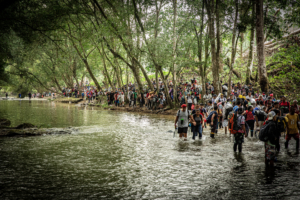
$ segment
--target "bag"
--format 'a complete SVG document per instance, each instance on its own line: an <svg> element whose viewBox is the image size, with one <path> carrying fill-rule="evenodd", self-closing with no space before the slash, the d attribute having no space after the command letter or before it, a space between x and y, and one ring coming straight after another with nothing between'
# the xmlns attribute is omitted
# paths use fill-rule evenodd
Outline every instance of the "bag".
<svg viewBox="0 0 300 200"><path fill-rule="evenodd" d="M259 117L264 117L265 115L264 111L260 110L256 110L255 113L256 116Z"/></svg>
<svg viewBox="0 0 300 200"><path fill-rule="evenodd" d="M207 124L208 123L211 123L211 119L213 114L216 114L217 117L217 112L216 111L212 111L206 119Z"/></svg>
<svg viewBox="0 0 300 200"><path fill-rule="evenodd" d="M239 119L243 116L237 117L237 113L232 113L231 118L229 120L229 130L231 134L236 134L238 131L239 130L241 129L239 122Z"/></svg>
<svg viewBox="0 0 300 200"><path fill-rule="evenodd" d="M277 123L277 127L280 131L281 132L285 132L287 124L285 123L287 123L285 119L285 117L281 116L279 117L278 118Z"/></svg>
<svg viewBox="0 0 300 200"><path fill-rule="evenodd" d="M228 119L229 113L233 111L233 107L228 107L230 108L226 108L225 113L225 119Z"/></svg>
<svg viewBox="0 0 300 200"><path fill-rule="evenodd" d="M259 135L259 139L264 142L267 142L269 138L269 132L270 124L272 123L268 123L264 125L263 125L260 130Z"/></svg>
<svg viewBox="0 0 300 200"><path fill-rule="evenodd" d="M224 91L228 91L228 87L225 85L223 85L223 89Z"/></svg>

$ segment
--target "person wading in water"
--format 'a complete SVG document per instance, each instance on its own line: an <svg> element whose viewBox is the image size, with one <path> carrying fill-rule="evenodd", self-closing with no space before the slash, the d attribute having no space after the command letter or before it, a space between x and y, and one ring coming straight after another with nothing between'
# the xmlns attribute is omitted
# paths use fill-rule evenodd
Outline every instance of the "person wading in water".
<svg viewBox="0 0 300 200"><path fill-rule="evenodd" d="M176 122L178 125L178 133L180 138L184 137L186 139L184 139L186 142L187 138L187 133L188 129L189 119L191 119L192 124L194 121L190 113L187 109L187 105L185 104L184 103L181 107L183 108L179 110L176 115L175 124L175 130L176 128Z"/></svg>

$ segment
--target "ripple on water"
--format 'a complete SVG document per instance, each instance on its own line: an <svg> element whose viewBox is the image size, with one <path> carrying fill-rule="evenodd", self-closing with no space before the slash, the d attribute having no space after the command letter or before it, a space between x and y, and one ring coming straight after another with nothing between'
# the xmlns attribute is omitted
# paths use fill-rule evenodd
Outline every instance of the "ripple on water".
<svg viewBox="0 0 300 200"><path fill-rule="evenodd" d="M264 147L262 143L252 138L245 140L242 154L235 154L232 149L233 143L224 133L217 134L215 140L209 139L209 131L207 128L201 141L193 141L189 132L189 140L185 142L173 137L173 121L159 117L136 114L89 110L57 105L54 111L49 111L54 108L44 103L31 108L25 107L25 111L30 111L36 118L32 120L44 125L49 120L51 125L58 123L57 127L72 126L78 126L80 131L70 135L56 135L26 138L0 138L0 199L7 199L109 199L298 199L300 192L299 185L299 156L293 152L296 143L292 140L289 153L283 149L278 156L277 167L273 170L266 170L264 163ZM14 118L17 113L6 113L4 108L0 105L0 114ZM57 114L55 120L46 113ZM39 117L40 112L44 114L44 118ZM71 120L63 118L66 114ZM17 116L15 124L20 120ZM21 113L16 112L22 117Z"/></svg>

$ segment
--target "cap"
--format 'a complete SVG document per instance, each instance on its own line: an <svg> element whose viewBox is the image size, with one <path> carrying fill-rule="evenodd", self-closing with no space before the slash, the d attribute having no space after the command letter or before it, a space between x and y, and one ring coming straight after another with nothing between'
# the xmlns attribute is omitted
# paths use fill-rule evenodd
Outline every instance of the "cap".
<svg viewBox="0 0 300 200"><path fill-rule="evenodd" d="M273 94L270 94L271 97L273 97Z"/></svg>
<svg viewBox="0 0 300 200"><path fill-rule="evenodd" d="M188 106L186 104L182 104L181 107L183 108Z"/></svg>
<svg viewBox="0 0 300 200"><path fill-rule="evenodd" d="M215 94L212 96L216 97L218 95Z"/></svg>
<svg viewBox="0 0 300 200"><path fill-rule="evenodd" d="M272 112L269 112L267 116L268 118L268 120L273 120L274 116L276 115L274 111L270 111Z"/></svg>

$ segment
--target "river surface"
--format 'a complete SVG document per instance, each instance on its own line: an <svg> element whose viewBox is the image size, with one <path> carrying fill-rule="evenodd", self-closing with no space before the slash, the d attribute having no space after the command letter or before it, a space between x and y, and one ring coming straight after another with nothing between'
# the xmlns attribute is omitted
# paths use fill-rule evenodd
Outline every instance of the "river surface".
<svg viewBox="0 0 300 200"><path fill-rule="evenodd" d="M10 119L13 126L22 123L27 122L44 127L78 127L79 131L69 135L52 135L36 137L16 138L0 138L0 199L300 199L300 173L299 158L295 151L295 141L291 141L289 152L283 149L283 139L281 143L282 149L278 157L278 162L273 170L266 168L264 162L264 145L255 138L245 139L242 154L233 152L233 143L222 131L216 135L216 139L209 139L209 130L205 128L203 141L193 141L190 134L187 142L181 141L177 138L173 138L173 116L161 116L112 111L105 111L93 108L88 108L65 104L56 104L52 102L22 101L0 101L0 117Z"/></svg>

